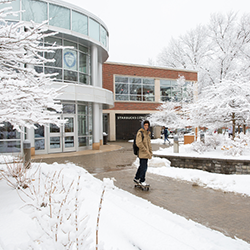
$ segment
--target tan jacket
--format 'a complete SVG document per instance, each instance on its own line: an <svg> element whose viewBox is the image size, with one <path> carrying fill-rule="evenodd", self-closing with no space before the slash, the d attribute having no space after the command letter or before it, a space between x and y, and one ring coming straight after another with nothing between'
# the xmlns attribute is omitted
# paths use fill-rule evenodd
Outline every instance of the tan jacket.
<svg viewBox="0 0 250 250"><path fill-rule="evenodd" d="M151 137L151 132L149 131L147 131L142 128L139 130L138 130L136 138L136 145L138 146L139 150L139 152L138 157L142 159L151 159L152 157ZM144 138L142 141L142 137L141 130L144 136Z"/></svg>

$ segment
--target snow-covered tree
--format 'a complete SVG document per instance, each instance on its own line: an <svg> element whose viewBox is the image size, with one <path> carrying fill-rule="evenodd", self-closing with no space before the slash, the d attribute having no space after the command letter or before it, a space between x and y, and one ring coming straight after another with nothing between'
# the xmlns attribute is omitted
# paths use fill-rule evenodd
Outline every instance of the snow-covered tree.
<svg viewBox="0 0 250 250"><path fill-rule="evenodd" d="M199 97L198 101L194 103L189 106L190 117L193 123L200 126L204 126L212 128L217 128L231 125L235 128L236 125L243 125L249 123L250 119L250 87L249 80L242 77L238 77L233 80L223 80L211 86L204 88L202 93Z"/></svg>
<svg viewBox="0 0 250 250"><path fill-rule="evenodd" d="M176 93L176 97L179 102L180 102L181 106L182 108L184 104L187 103L191 102L193 99L194 86L193 86L192 82L189 82L185 81L185 77L180 75L176 82L176 87L175 89Z"/></svg>
<svg viewBox="0 0 250 250"><path fill-rule="evenodd" d="M178 38L172 38L170 41L168 46L164 48L162 52L158 56L158 60L159 64L170 67L175 68L182 68L187 69L198 70L200 65L203 63L204 59L210 51L210 46L208 40L209 40L207 27L199 25L196 28L189 31L186 34L182 35Z"/></svg>
<svg viewBox="0 0 250 250"><path fill-rule="evenodd" d="M175 94L171 101L165 102L162 103L158 108L159 111L148 116L148 118L153 126L167 126L176 128L180 127L184 127L189 125L189 121L188 117L187 106L188 103L192 102L193 98L193 85L185 81L185 80L184 76L179 76L179 77L176 82L175 89L174 87Z"/></svg>
<svg viewBox="0 0 250 250"><path fill-rule="evenodd" d="M238 14L231 12L226 15L218 13L212 15L209 24L205 26L199 26L176 39L172 39L167 47L158 55L158 64L170 67L197 70L198 72L200 87L200 92L203 86L208 86L224 79L228 79L233 71L236 70L241 73L250 78L250 14L246 14L239 18L238 19Z"/></svg>
<svg viewBox="0 0 250 250"><path fill-rule="evenodd" d="M187 126L186 119L184 118L185 114L183 112L181 108L180 103L172 102L165 102L157 108L160 110L154 113L153 113L146 118L151 121L150 122L152 126L166 126L176 128L183 127Z"/></svg>
<svg viewBox="0 0 250 250"><path fill-rule="evenodd" d="M40 43L41 40L54 34L46 32L46 22L39 25L32 23L28 26L22 22L9 22L5 21L6 17L13 14L8 8L0 9L0 123L9 122L19 131L22 126L31 127L36 123L43 125L50 123L60 125L63 121L59 119L61 108L61 104L55 101L58 97L61 91L60 89L54 89L50 86L53 82L52 77L56 75L46 75L43 73L37 73L33 67L54 61L48 60L41 56L41 52L53 53L56 47L54 46L43 47Z"/></svg>

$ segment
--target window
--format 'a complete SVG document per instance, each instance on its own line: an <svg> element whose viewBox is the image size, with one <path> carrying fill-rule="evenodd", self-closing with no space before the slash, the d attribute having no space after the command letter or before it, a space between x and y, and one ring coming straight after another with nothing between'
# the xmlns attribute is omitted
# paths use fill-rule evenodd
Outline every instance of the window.
<svg viewBox="0 0 250 250"><path fill-rule="evenodd" d="M51 52L41 52L41 56L43 56L47 59L53 60L55 61L45 63L45 66L35 66L36 71L39 73L45 72L45 74L54 74L52 77L54 81L75 82L80 84L84 84L88 85L91 84L90 79L90 58L89 51L88 47L86 47L78 43L64 39L56 37L47 37L40 43L46 46L51 46L54 44L57 46L61 46L61 45L73 47L68 49L56 49Z"/></svg>
<svg viewBox="0 0 250 250"><path fill-rule="evenodd" d="M52 59L56 60L54 62L50 62L46 63L46 66L61 67L62 67L62 50L60 49L56 49L52 52L45 52L45 58L48 59ZM54 37L48 37L46 38L45 39L44 46L52 46L54 43L57 47L58 46L62 45L62 39L61 39Z"/></svg>
<svg viewBox="0 0 250 250"><path fill-rule="evenodd" d="M72 11L72 30L85 35L88 35L88 18L84 15L74 11Z"/></svg>
<svg viewBox="0 0 250 250"><path fill-rule="evenodd" d="M148 101L150 102L155 101L155 95L154 90L155 86L154 83L154 79L147 78L131 77L116 76L115 79L115 98L116 100L125 101Z"/></svg>
<svg viewBox="0 0 250 250"><path fill-rule="evenodd" d="M160 87L161 101L167 102L165 101L170 101L172 97L171 95L172 91L171 90L172 86L171 85L171 81L169 80L160 80Z"/></svg>
<svg viewBox="0 0 250 250"><path fill-rule="evenodd" d="M63 114L75 114L75 104L63 104Z"/></svg>
<svg viewBox="0 0 250 250"><path fill-rule="evenodd" d="M37 23L40 23L48 19L47 14L47 3L41 2L42 1L28 0L23 0L22 3L22 9L26 11L22 13L22 20L27 21L31 21L31 20Z"/></svg>
<svg viewBox="0 0 250 250"><path fill-rule="evenodd" d="M92 106L93 105L85 103L87 104L78 104L78 147L91 146L92 144Z"/></svg>
<svg viewBox="0 0 250 250"><path fill-rule="evenodd" d="M8 3L1 3L1 9L8 7L8 8L11 7L12 7L12 9L8 11L12 11L15 12L20 11L20 1L12 1ZM20 18L20 13L16 13L15 15L11 15L7 16L7 18L5 19L18 20L19 22Z"/></svg>
<svg viewBox="0 0 250 250"><path fill-rule="evenodd" d="M107 31L103 28L105 27L100 26L100 41L106 48L107 44Z"/></svg>
<svg viewBox="0 0 250 250"><path fill-rule="evenodd" d="M99 23L98 23L92 19L90 17L89 22L89 36L94 39L98 41L100 41L100 27Z"/></svg>
<svg viewBox="0 0 250 250"><path fill-rule="evenodd" d="M70 10L66 8L57 5L51 4L49 4L49 17L50 19L49 24L53 26L59 27L67 29L70 29Z"/></svg>
<svg viewBox="0 0 250 250"><path fill-rule="evenodd" d="M185 82L184 86L178 86L177 81L178 80L160 80L160 87L161 101L168 102L166 101L178 102L182 101L189 102L193 99L193 83L191 82Z"/></svg>
<svg viewBox="0 0 250 250"><path fill-rule="evenodd" d="M3 126L0 126L0 152L2 153L21 152L21 133L14 129L13 130L13 126L8 122L3 122Z"/></svg>
<svg viewBox="0 0 250 250"><path fill-rule="evenodd" d="M45 137L44 126L38 125L40 124L35 124L36 128L34 131L35 135L35 150L45 150Z"/></svg>
<svg viewBox="0 0 250 250"><path fill-rule="evenodd" d="M75 70L77 70L77 51L70 49L64 49L63 54L64 69Z"/></svg>

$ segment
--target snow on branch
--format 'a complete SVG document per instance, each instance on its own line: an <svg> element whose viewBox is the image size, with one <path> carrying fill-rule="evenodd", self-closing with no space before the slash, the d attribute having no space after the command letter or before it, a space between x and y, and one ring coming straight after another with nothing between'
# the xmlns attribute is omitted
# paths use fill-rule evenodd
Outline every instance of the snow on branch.
<svg viewBox="0 0 250 250"><path fill-rule="evenodd" d="M5 20L6 15L12 13L5 9L0 12L0 102L0 123L9 122L20 132L22 126L31 127L36 123L43 125L51 123L59 125L65 122L59 119L62 106L57 101L63 89L56 89L51 87L56 74L46 74L36 72L35 67L41 65L54 62L54 59L48 59L43 56L43 52L52 53L56 50L63 48L54 44L44 47L41 41L47 37L55 35L55 33L47 33L47 21L40 24L36 24L31 21L29 26L23 22L9 23Z"/></svg>

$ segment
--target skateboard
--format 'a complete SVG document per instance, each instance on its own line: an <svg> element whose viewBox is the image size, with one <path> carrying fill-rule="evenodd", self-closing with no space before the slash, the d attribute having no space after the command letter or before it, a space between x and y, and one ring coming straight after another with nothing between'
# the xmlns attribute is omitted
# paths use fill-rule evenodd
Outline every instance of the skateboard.
<svg viewBox="0 0 250 250"><path fill-rule="evenodd" d="M134 187L136 188L140 188L144 191L148 191L150 186L151 185L146 185L146 186L139 184L141 183L136 183Z"/></svg>

